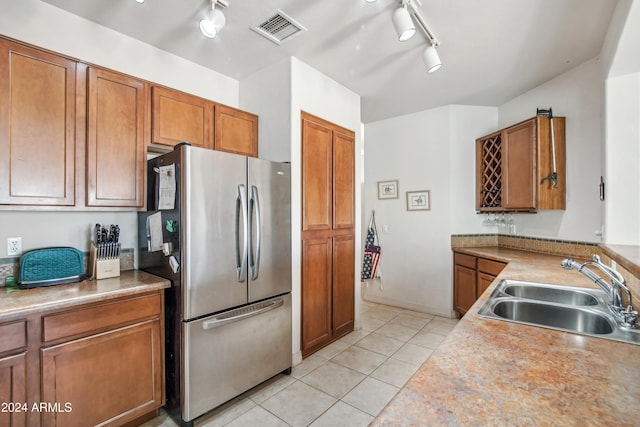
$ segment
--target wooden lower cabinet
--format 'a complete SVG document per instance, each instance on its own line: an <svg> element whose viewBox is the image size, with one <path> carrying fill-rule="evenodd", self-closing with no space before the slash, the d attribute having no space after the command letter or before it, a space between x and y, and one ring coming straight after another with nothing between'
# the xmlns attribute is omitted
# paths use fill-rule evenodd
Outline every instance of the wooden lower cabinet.
<svg viewBox="0 0 640 427"><path fill-rule="evenodd" d="M26 352L5 357L0 357L0 404L3 405L0 411L0 426L10 426L14 427L27 425L26 412L24 409L28 409L21 405L27 402L26 371Z"/></svg>
<svg viewBox="0 0 640 427"><path fill-rule="evenodd" d="M131 422L135 423L158 410L164 403L164 294L161 290L150 293L52 311L30 314L26 320L0 325L0 398L0 402L22 403L24 411L0 412L0 426L121 426Z"/></svg>
<svg viewBox="0 0 640 427"><path fill-rule="evenodd" d="M353 234L303 239L302 272L302 319L301 344L302 356L306 357L330 343L352 331L354 327L354 269L355 243Z"/></svg>
<svg viewBox="0 0 640 427"><path fill-rule="evenodd" d="M491 284L506 265L505 263L465 254L454 252L454 310L462 316L466 313L475 302Z"/></svg>
<svg viewBox="0 0 640 427"><path fill-rule="evenodd" d="M331 341L332 335L332 319L331 315L332 307L332 257L331 238L320 238L303 240L302 257L302 332L302 349L303 357Z"/></svg>
<svg viewBox="0 0 640 427"><path fill-rule="evenodd" d="M460 265L454 265L454 310L462 315L466 313L476 300L476 289L477 275L476 270Z"/></svg>
<svg viewBox="0 0 640 427"><path fill-rule="evenodd" d="M340 337L354 330L354 302L355 298L354 275L355 240L353 235L341 235L333 238L333 276L332 299L332 306L333 310L332 317L333 326L332 333L334 337Z"/></svg>
<svg viewBox="0 0 640 427"><path fill-rule="evenodd" d="M41 350L42 364L42 402L56 402L59 406L58 411L48 411L43 413L43 425L74 426L101 425L107 422L113 425L120 425L157 408L162 404L162 378L164 374L159 353L161 332L159 319L84 338Z"/></svg>

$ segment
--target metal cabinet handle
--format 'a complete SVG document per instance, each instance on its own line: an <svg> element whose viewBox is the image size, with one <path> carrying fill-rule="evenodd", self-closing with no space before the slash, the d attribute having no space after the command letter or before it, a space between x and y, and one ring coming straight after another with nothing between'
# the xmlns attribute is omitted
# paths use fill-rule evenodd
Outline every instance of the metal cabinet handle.
<svg viewBox="0 0 640 427"><path fill-rule="evenodd" d="M259 273L261 246L261 214L258 190L257 186L251 186L251 196L250 203L251 207L250 218L255 218L255 236L253 234L253 227L251 227L252 237L251 241L252 245L250 256L251 258L250 267L252 280L257 280ZM255 256L253 245L254 239L255 238Z"/></svg>
<svg viewBox="0 0 640 427"><path fill-rule="evenodd" d="M245 187L242 183L237 188L235 223L235 238L236 260L236 272L238 282L244 282L246 279L247 257L248 224L247 213L247 204ZM240 241L240 218L242 215L242 245Z"/></svg>

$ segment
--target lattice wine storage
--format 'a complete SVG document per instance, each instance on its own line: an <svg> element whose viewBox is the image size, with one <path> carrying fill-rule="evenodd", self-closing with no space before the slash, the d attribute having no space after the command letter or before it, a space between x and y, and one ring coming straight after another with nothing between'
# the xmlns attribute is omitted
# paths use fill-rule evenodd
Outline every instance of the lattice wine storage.
<svg viewBox="0 0 640 427"><path fill-rule="evenodd" d="M502 178L501 133L487 137L486 139L476 141L480 145L478 154L480 155L479 163L480 167L479 173L480 183L479 193L480 202L478 208L498 208L502 206Z"/></svg>

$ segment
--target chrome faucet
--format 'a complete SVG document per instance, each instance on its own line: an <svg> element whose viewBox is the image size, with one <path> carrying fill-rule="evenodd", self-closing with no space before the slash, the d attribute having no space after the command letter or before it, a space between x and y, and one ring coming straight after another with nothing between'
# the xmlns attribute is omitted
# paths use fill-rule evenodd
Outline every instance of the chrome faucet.
<svg viewBox="0 0 640 427"><path fill-rule="evenodd" d="M610 300L609 306L614 315L628 327L636 327L636 321L638 317L638 313L633 309L632 302L632 295L626 284L624 277L618 272L610 267L602 263L600 257L594 254L593 261L580 264L569 258L562 260L561 263L562 268L569 270L575 270L583 274L595 283L609 296ZM596 267L610 278L611 286L597 274L589 269L590 266ZM626 294L627 303L626 307L623 305L621 291Z"/></svg>

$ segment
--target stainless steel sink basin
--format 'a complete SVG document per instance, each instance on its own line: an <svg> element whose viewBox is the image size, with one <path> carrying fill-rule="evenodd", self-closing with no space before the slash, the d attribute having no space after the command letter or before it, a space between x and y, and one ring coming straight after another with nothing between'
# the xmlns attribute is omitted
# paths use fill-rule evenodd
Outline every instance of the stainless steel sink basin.
<svg viewBox="0 0 640 427"><path fill-rule="evenodd" d="M518 300L504 300L496 303L493 307L493 313L502 318L520 322L547 326L579 333L596 334L609 334L613 332L615 325L611 323L609 319L597 312L585 310L579 308L548 304L530 301Z"/></svg>
<svg viewBox="0 0 640 427"><path fill-rule="evenodd" d="M495 288L490 296L477 313L482 317L553 329L640 345L640 331L636 329L631 329L616 321L607 305L605 293L599 289L568 287L550 284L509 280L502 280Z"/></svg>
<svg viewBox="0 0 640 427"><path fill-rule="evenodd" d="M535 300L553 302L563 304L581 306L591 306L598 305L599 301L595 296L587 292L573 288L560 288L557 286L552 286L540 284L512 284L504 287L504 293L511 296Z"/></svg>

